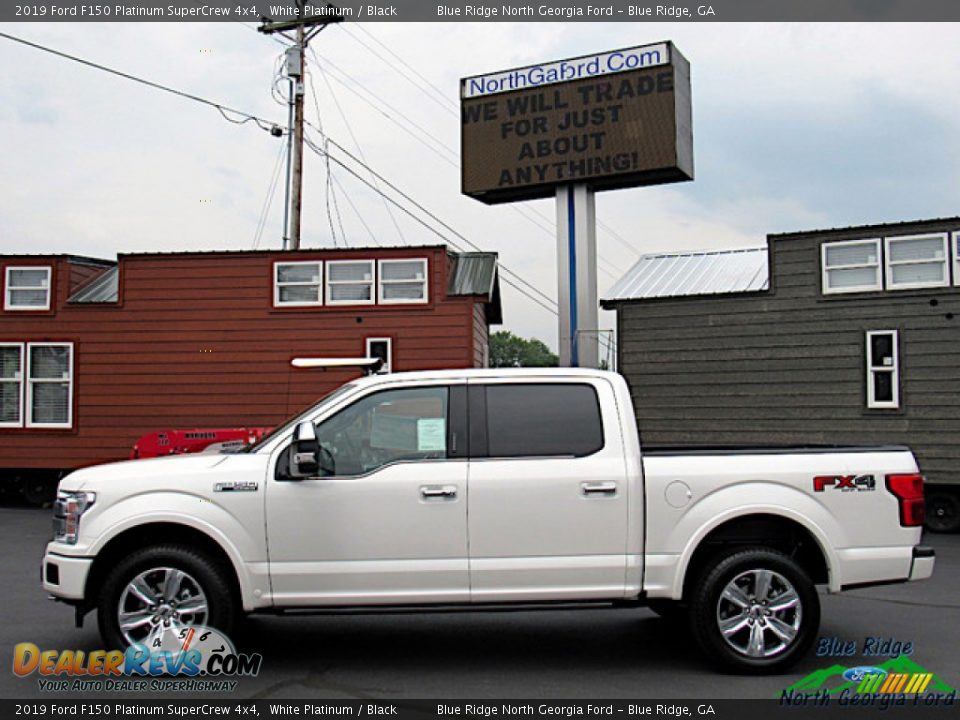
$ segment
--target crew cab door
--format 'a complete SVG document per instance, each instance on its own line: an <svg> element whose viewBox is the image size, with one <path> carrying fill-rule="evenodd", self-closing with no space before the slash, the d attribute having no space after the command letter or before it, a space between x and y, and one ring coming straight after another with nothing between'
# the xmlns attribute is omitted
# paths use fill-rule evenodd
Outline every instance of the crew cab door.
<svg viewBox="0 0 960 720"><path fill-rule="evenodd" d="M623 443L613 390L605 380L585 377L563 382L552 376L541 381L471 380L469 387L470 438L469 491L469 524L471 596L473 602L613 598L624 597L628 522L628 485Z"/></svg>
<svg viewBox="0 0 960 720"><path fill-rule="evenodd" d="M271 582L275 606L453 602L469 600L466 511L465 385L393 385L370 392L315 424L321 450L318 476L294 481L283 476L289 447L276 452L267 498L267 530Z"/></svg>

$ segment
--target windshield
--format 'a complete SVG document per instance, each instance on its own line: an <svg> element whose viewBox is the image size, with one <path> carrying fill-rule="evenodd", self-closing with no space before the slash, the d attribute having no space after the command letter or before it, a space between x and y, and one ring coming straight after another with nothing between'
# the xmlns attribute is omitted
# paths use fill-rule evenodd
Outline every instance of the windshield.
<svg viewBox="0 0 960 720"><path fill-rule="evenodd" d="M240 451L246 453L255 452L271 439L295 425L302 417L312 414L323 406L332 402L341 396L351 391L355 388L355 384L348 383L337 388L325 396L307 411L299 413L289 419L266 434L258 441Z"/></svg>

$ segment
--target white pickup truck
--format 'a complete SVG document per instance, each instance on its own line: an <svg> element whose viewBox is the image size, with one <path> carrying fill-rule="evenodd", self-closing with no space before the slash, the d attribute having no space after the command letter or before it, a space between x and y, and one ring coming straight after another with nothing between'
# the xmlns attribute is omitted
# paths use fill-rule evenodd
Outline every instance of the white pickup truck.
<svg viewBox="0 0 960 720"><path fill-rule="evenodd" d="M834 592L858 586L927 579L935 566L933 549L920 545L924 483L907 448L696 449L663 451L642 449L627 383L615 373L573 369L427 371L372 376L346 384L242 453L167 457L97 466L73 472L60 483L54 518L55 535L42 560L43 588L55 598L75 605L77 624L94 608L107 648L126 647L196 623L230 632L243 613L362 608L516 605L647 606L665 617L686 618L705 654L727 668L749 672L779 672L804 655L819 627L818 583Z"/></svg>

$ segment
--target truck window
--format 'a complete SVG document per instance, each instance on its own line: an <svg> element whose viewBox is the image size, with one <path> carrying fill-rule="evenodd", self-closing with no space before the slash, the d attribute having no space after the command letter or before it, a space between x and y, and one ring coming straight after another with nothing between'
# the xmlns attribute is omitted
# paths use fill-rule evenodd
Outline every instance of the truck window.
<svg viewBox="0 0 960 720"><path fill-rule="evenodd" d="M488 457L555 456L585 456L600 451L604 443L599 401L595 390L590 384L556 383L490 385L486 387Z"/></svg>
<svg viewBox="0 0 960 720"><path fill-rule="evenodd" d="M443 386L434 387L401 389L377 392L359 400L317 426L317 436L322 450L329 453L324 464L329 466L332 460L331 474L338 476L353 476L369 473L389 463L406 460L447 459L447 420L448 388Z"/></svg>

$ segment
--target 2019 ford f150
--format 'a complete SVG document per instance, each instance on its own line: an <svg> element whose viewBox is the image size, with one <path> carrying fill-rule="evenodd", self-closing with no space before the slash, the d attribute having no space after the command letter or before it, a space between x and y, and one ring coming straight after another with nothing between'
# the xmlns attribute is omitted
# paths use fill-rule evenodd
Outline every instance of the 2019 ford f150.
<svg viewBox="0 0 960 720"><path fill-rule="evenodd" d="M924 484L908 448L656 449L642 447L626 381L615 373L570 369L442 371L377 375L350 382L239 454L174 456L79 469L61 481L55 509L55 536L43 557L43 589L76 607L78 623L93 608L108 648L141 643L197 623L229 632L243 613L401 606L478 606L552 603L646 605L662 615L687 622L707 655L728 668L750 672L781 671L804 655L817 634L820 610L816 584L835 592L870 584L926 579L933 571L934 552L920 543Z"/></svg>

